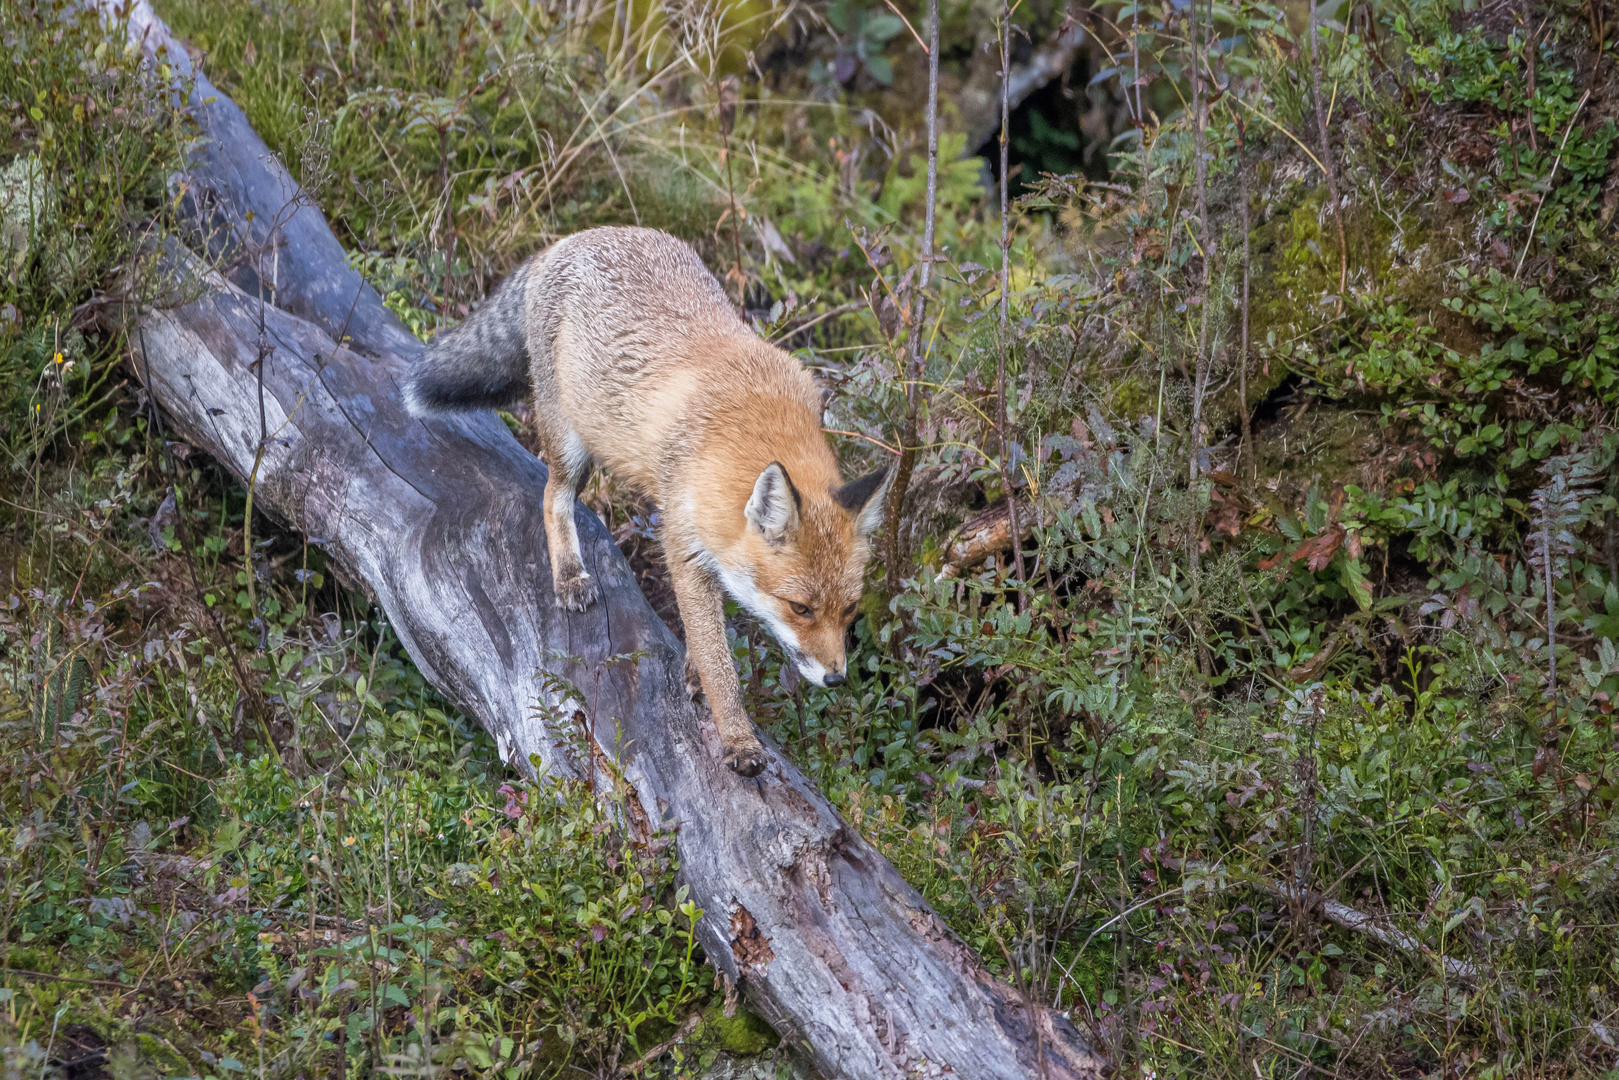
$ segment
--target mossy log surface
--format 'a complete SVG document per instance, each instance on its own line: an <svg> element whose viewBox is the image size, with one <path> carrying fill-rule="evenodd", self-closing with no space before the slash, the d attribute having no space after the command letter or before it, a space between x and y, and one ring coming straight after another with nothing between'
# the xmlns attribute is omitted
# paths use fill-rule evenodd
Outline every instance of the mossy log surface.
<svg viewBox="0 0 1619 1080"><path fill-rule="evenodd" d="M822 1074L849 1079L950 1075L980 1079L1100 1077L1104 1066L1065 1017L1024 1003L1017 990L994 978L894 869L851 828L792 764L775 752L763 776L744 780L721 765L714 724L696 712L684 691L682 648L645 600L605 527L583 506L575 510L585 555L602 588L602 600L579 615L554 607L540 509L545 470L493 415L423 421L410 417L399 400L399 375L423 349L347 263L341 245L233 104L192 67L185 51L144 2L132 6L130 35L170 65L205 134L185 180L197 238L229 276L189 271L202 287L181 304L132 310L136 371L178 432L254 487L255 505L323 544L340 571L375 597L423 674L490 731L507 761L523 771L587 777L625 793L627 828L645 838L657 830L675 833L684 884L704 913L698 931L707 955L791 1044L804 1048ZM579 701L548 690L544 673L573 684ZM199 266L197 253L171 251L171 263Z"/></svg>

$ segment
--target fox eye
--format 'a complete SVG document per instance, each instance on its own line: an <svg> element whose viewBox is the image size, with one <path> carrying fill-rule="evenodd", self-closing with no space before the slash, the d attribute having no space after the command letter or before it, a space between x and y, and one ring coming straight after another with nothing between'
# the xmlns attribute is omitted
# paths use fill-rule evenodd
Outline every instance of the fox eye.
<svg viewBox="0 0 1619 1080"><path fill-rule="evenodd" d="M843 612L845 618L853 616L857 608L857 602L855 603L850 603Z"/></svg>
<svg viewBox="0 0 1619 1080"><path fill-rule="evenodd" d="M795 602L789 601L789 606L793 613L800 617L807 618L811 616L812 612L808 606Z"/></svg>

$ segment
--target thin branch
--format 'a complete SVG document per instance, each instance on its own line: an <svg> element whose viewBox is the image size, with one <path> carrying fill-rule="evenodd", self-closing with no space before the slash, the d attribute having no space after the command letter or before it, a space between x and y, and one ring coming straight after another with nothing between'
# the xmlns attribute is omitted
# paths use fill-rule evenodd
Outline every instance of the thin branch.
<svg viewBox="0 0 1619 1080"><path fill-rule="evenodd" d="M778 344L792 337L805 332L824 321L856 312L869 305L859 301L852 301L832 308L800 322L790 323L771 339L773 344Z"/></svg>
<svg viewBox="0 0 1619 1080"><path fill-rule="evenodd" d="M918 44L923 50L925 55L932 56L933 51L928 44L923 42L919 34L904 13L894 4L893 0L885 0L886 4L894 14L900 18Z"/></svg>
<svg viewBox="0 0 1619 1080"><path fill-rule="evenodd" d="M912 318L909 354L904 361L905 413L899 440L900 452L884 509L884 537L885 589L890 597L898 592L903 574L903 555L899 533L899 518L914 468L917 451L917 425L920 408L921 380L927 354L924 344L925 313L935 245L939 144L938 140L939 14L938 0L930 0L929 15L930 20L929 77L926 117L928 137L927 183L924 230L916 309Z"/></svg>
<svg viewBox="0 0 1619 1080"><path fill-rule="evenodd" d="M1007 436L1006 370L1008 349L1010 273L1009 170L1010 57L1011 13L1010 0L1004 0L1000 31L1001 63L1001 128L999 141L1000 159L1000 241L1001 257L996 388L998 463L1002 488L1007 500L1010 535L1012 539L1015 580L1021 582L1024 575L1016 502L1008 473L1009 440ZM1019 610L1026 606L1027 597L1019 591Z"/></svg>
<svg viewBox="0 0 1619 1080"><path fill-rule="evenodd" d="M1340 276L1336 309L1341 313L1344 305L1343 294L1347 286L1347 244L1334 159L1332 152L1325 107L1321 94L1321 65L1317 41L1317 8L1313 3L1309 10L1308 30L1314 110L1322 153L1321 162L1328 184L1340 249Z"/></svg>
<svg viewBox="0 0 1619 1080"><path fill-rule="evenodd" d="M701 1018L701 1013L693 1013L680 1025L672 1036L654 1046L634 1062L622 1068L617 1074L621 1079L636 1075L692 1033L696 1028Z"/></svg>
<svg viewBox="0 0 1619 1080"><path fill-rule="evenodd" d="M717 107L719 123L722 135L726 177L726 189L729 202L729 214L731 222L734 253L734 264L732 275L735 279L737 288L737 301L739 309L746 308L745 281L742 261L740 231L740 217L734 190L732 159L730 139L739 99L739 82L733 74L719 81L717 92Z"/></svg>
<svg viewBox="0 0 1619 1080"><path fill-rule="evenodd" d="M858 439L876 446L893 455L897 456L903 453L900 449L869 435L850 430L826 428L822 427L823 433L834 434Z"/></svg>
<svg viewBox="0 0 1619 1080"><path fill-rule="evenodd" d="M1244 126L1239 119L1237 125L1240 158L1238 163L1239 199L1241 204L1242 256L1242 285L1240 319L1241 342L1238 369L1241 429L1241 440L1238 456L1239 469L1244 460L1249 463L1252 480L1257 480L1257 461L1253 458L1250 403L1248 397L1248 375L1250 360L1251 212L1246 139Z"/></svg>
<svg viewBox="0 0 1619 1080"><path fill-rule="evenodd" d="M1197 610L1201 581L1202 508L1197 481L1202 469L1204 405L1211 374L1209 347L1212 269L1215 243L1209 228L1207 189L1208 170L1207 129L1208 121L1203 57L1206 53L1213 14L1212 3L1201 13L1195 0L1190 11L1191 30L1196 212L1201 241L1198 245L1202 259L1199 288L1201 296L1197 350L1194 362L1188 481L1193 496L1189 534L1188 566L1191 586L1190 617L1201 624ZM1200 624L1197 631L1199 668L1206 679L1213 674L1213 665Z"/></svg>
<svg viewBox="0 0 1619 1080"><path fill-rule="evenodd" d="M1539 199L1524 248L1520 255L1514 274L1514 281L1518 278L1528 253L1532 245L1540 213L1551 194L1551 187L1568 141L1576 121L1586 102L1593 93L1589 88L1582 97L1571 117L1560 144L1559 149L1547 179L1547 192Z"/></svg>

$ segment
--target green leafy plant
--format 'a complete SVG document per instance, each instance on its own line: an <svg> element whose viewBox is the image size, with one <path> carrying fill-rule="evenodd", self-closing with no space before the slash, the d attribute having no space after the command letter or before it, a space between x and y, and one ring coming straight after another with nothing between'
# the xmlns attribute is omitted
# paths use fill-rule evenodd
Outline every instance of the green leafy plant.
<svg viewBox="0 0 1619 1080"><path fill-rule="evenodd" d="M830 81L847 87L863 74L879 85L888 86L894 81L894 67L884 51L887 44L904 30L905 24L899 16L875 7L866 7L857 0L831 0L826 7L826 20L839 35L835 57L830 63L816 65L810 72L811 81Z"/></svg>

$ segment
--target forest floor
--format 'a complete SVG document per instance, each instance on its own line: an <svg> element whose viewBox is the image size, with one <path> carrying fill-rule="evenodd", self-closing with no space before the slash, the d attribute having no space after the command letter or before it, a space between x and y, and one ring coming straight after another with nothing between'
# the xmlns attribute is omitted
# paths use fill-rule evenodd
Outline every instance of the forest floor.
<svg viewBox="0 0 1619 1080"><path fill-rule="evenodd" d="M1372 0L1338 5L1019 5L1015 65L1082 26L1075 68L1016 115L1005 243L994 177L962 133L1004 10L983 0L943 7L936 273L919 286L926 175L924 4L539 5L513 0L163 0L157 8L311 194L391 309L422 338L464 317L507 271L552 239L597 224L637 222L688 238L757 325L819 374L845 475L890 462L913 429L915 474L853 634L849 685L832 693L795 683L763 629L732 611L733 649L753 716L996 973L1067 1014L1127 1077L1619 1077L1619 416L1619 74L1611 4ZM122 335L96 316L110 301L158 294L142 252L179 231L173 182L195 133L119 36L63 2L10 1L0 18L0 949L0 1071L9 1076L786 1076L794 1067L765 1023L727 1000L701 958L671 852L631 846L591 792L523 779L422 676L365 593L330 573L316 539L245 517L247 491L201 452L160 436ZM586 492L663 615L678 627L656 542L656 509L597 475Z"/></svg>

